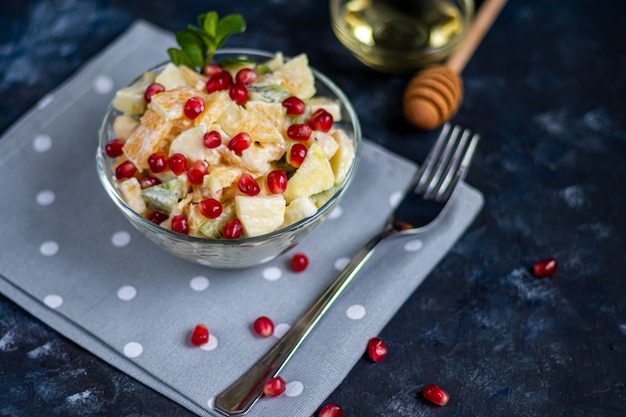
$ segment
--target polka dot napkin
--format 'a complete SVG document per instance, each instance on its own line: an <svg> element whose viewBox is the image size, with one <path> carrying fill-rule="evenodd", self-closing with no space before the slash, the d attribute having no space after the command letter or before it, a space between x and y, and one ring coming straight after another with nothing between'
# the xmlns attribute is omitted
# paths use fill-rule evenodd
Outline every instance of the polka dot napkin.
<svg viewBox="0 0 626 417"><path fill-rule="evenodd" d="M173 43L172 35L140 21L66 83L45 97L0 139L0 210L5 220L0 226L0 291L47 324L110 363L202 416L220 415L213 409L213 398L255 362L283 334L361 246L380 227L415 170L415 165L367 141L356 181L329 220L297 247L310 256L310 267L302 274L287 268L290 252L260 267L237 271L214 270L170 256L136 232L108 199L97 177L94 160L97 129L115 90L127 84L139 72L165 59L165 46ZM281 373L287 384L286 395L272 399L262 398L248 414L252 416L310 416L361 358L368 339L376 335L460 236L482 206L482 194L465 184L441 225L420 236L392 241L384 245L324 318ZM252 321L265 314L276 322L275 335L264 340L251 332ZM187 341L195 324L206 323L211 333L209 342L199 349Z"/></svg>

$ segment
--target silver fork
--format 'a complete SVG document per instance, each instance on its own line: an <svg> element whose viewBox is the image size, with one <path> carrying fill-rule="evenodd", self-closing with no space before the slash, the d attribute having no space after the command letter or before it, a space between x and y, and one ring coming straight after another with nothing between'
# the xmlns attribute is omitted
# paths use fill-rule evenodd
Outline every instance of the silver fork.
<svg viewBox="0 0 626 417"><path fill-rule="evenodd" d="M322 317L371 257L380 243L393 236L412 235L420 233L436 224L443 214L451 201L458 184L465 178L480 136L460 127L446 124L421 167L413 178L407 192L400 203L388 219L383 230L361 248L346 266L300 318L263 357L237 380L216 397L214 404L215 409L229 416L241 415L247 412L262 394L264 384L279 373ZM427 208L426 213L418 213L420 206ZM428 219L424 220L424 214L429 215Z"/></svg>

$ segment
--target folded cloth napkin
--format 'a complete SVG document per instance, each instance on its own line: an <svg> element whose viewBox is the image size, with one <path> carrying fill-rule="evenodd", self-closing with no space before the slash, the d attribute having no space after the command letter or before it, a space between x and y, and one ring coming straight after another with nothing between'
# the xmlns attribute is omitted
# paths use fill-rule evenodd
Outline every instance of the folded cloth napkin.
<svg viewBox="0 0 626 417"><path fill-rule="evenodd" d="M130 82L137 74L165 59L166 46L173 44L173 35L139 21L67 82L44 98L0 139L1 212L5 221L0 224L0 291L27 311L94 354L202 416L220 415L213 408L213 398L251 366L303 312L362 244L382 226L399 191L406 187L416 165L366 140L357 177L332 217L297 247L311 258L308 270L297 274L287 267L291 252L257 268L231 271L215 270L168 255L133 229L112 204L98 181L95 166L96 132L115 91ZM281 373L287 384L286 393L278 398L263 398L249 411L249 416L311 416L362 356L368 339L376 335L472 222L483 203L481 193L463 183L457 199L439 226L420 236L395 240L384 245L315 329ZM270 316L277 325L275 335L266 339L253 335L250 325L260 315ZM197 323L205 323L211 331L210 342L200 349L188 343L191 330Z"/></svg>

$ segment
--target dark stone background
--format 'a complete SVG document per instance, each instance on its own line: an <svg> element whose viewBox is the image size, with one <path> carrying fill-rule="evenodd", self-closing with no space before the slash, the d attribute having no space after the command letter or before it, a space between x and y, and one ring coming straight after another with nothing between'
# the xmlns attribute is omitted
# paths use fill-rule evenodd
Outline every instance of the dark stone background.
<svg viewBox="0 0 626 417"><path fill-rule="evenodd" d="M626 252L625 248L626 160L626 3L621 0L510 0L463 74L467 94L455 121L484 135L468 181L485 193L487 203L475 223L380 335L390 347L390 355L378 365L362 359L327 401L342 404L346 416L626 416ZM229 1L1 0L0 11L0 133L4 131L50 90L55 88L137 19L144 19L170 30L179 30L205 10L242 13L249 22L245 34L234 37L227 44L296 53L305 51L314 65L335 80L352 99L359 114L365 136L418 162L424 158L433 136L410 128L401 115L401 95L409 77L378 74L359 63L342 47L331 32L327 2L309 0ZM5 297L0 296L0 417L47 416L191 416L188 411L108 365L33 318ZM450 391L451 403L441 408L428 404L418 395L425 384L434 382ZM551 279L536 279L527 270L535 260L549 256L559 258L559 272Z"/></svg>

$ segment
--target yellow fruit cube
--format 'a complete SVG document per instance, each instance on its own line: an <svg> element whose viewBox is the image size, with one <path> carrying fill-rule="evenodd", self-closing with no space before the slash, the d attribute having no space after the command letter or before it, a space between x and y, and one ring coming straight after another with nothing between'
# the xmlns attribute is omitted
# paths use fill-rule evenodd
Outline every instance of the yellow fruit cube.
<svg viewBox="0 0 626 417"><path fill-rule="evenodd" d="M155 82L164 86L166 90L171 90L175 88L182 87L188 87L189 85L186 78L183 73L179 67L170 62L166 65L161 73L156 76Z"/></svg>
<svg viewBox="0 0 626 417"><path fill-rule="evenodd" d="M306 54L300 54L286 62L273 73L273 77L281 80L281 85L293 95L303 99L307 99L313 97L316 92L314 78L313 74L308 64L308 58Z"/></svg>
<svg viewBox="0 0 626 417"><path fill-rule="evenodd" d="M122 89L117 91L112 104L114 108L130 116L143 114L146 109L146 102L144 96L147 86L154 82L156 74L152 72L145 72L141 78L131 85Z"/></svg>
<svg viewBox="0 0 626 417"><path fill-rule="evenodd" d="M288 181L284 196L288 203L299 197L308 196L319 193L332 187L335 181L335 177L330 163L321 147L317 143L313 143L309 149L305 158L301 165Z"/></svg>
<svg viewBox="0 0 626 417"><path fill-rule="evenodd" d="M262 196L247 196L239 195L235 197L235 210L237 218L241 221L245 235L249 237L259 236L276 230L283 224L286 205L285 200L282 195Z"/></svg>
<svg viewBox="0 0 626 417"><path fill-rule="evenodd" d="M299 197L295 199L288 204L285 210L285 214L283 226L284 227L288 226L313 215L317 212L317 207L311 197L306 196L304 197Z"/></svg>
<svg viewBox="0 0 626 417"><path fill-rule="evenodd" d="M332 130L332 135L338 143L339 147L337 151L330 161L335 178L334 185L337 186L341 185L345 179L355 158L355 151L354 144L344 131L339 129Z"/></svg>

